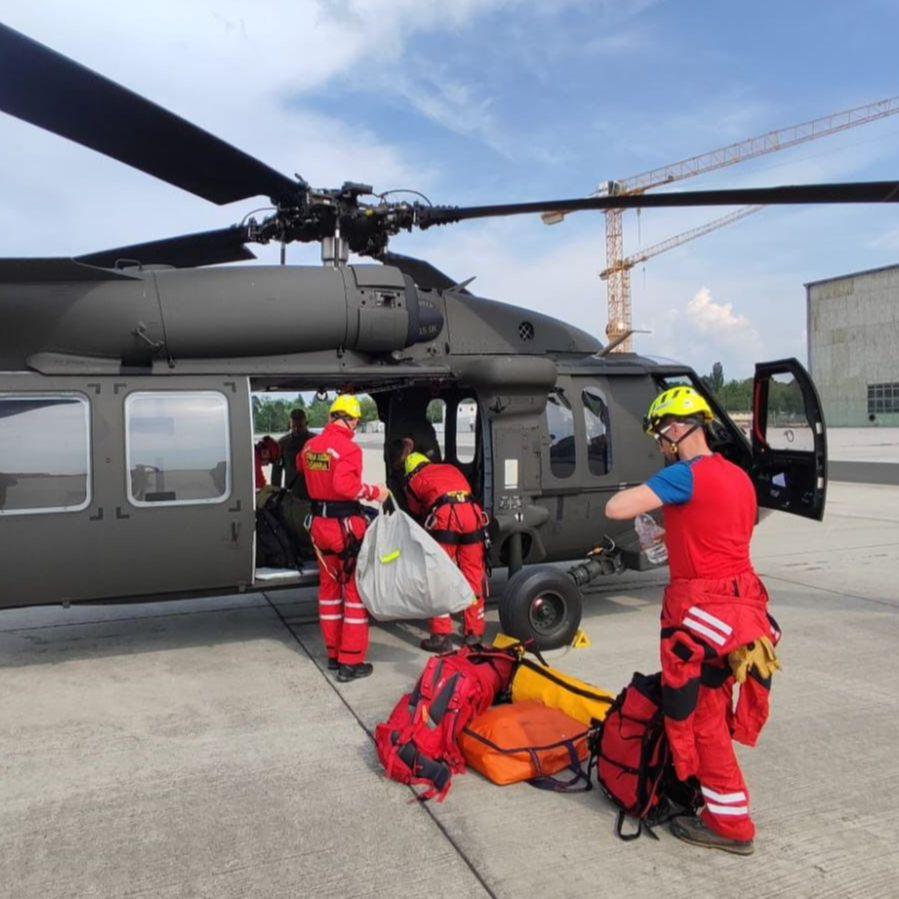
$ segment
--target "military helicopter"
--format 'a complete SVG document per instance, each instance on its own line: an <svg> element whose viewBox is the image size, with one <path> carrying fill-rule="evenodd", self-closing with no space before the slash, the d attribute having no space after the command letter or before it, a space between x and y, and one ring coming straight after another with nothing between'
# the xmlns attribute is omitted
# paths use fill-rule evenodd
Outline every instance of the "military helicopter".
<svg viewBox="0 0 899 899"><path fill-rule="evenodd" d="M579 626L584 585L625 568L651 568L630 526L604 518L604 505L612 492L644 481L661 463L640 422L652 398L664 387L687 382L704 394L718 416L712 432L714 447L751 474L761 506L820 520L826 491L826 436L819 398L807 373L795 358L757 365L751 435L748 440L690 367L612 351L588 333L546 315L476 296L427 262L389 252L388 241L395 233L485 217L630 207L899 201L899 182L848 183L574 199L459 208L375 197L371 186L348 182L338 189L318 189L282 174L209 133L8 27L0 26L0 110L111 157L219 205L260 195L270 198L274 212L258 221L69 258L1 259L0 276L0 544L3 548L0 608L42 604L163 599L292 587L314 581L313 573L288 569L264 580L256 567L251 394L261 390L368 392L375 400L387 439L411 435L421 444L432 438L425 411L434 398L446 402L444 457L463 469L490 518L490 561L513 575L499 607L504 628L547 648L568 643ZM324 266L208 267L255 258L248 243L320 241ZM458 411L474 407L472 447ZM350 251L377 262L348 265ZM549 563L581 559L568 570Z"/></svg>

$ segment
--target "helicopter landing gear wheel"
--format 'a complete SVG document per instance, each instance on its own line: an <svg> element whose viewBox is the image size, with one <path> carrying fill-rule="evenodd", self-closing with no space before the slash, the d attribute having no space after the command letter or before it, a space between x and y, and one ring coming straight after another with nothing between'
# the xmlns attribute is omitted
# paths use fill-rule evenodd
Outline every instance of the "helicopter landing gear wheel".
<svg viewBox="0 0 899 899"><path fill-rule="evenodd" d="M500 620L503 632L540 650L556 649L571 643L580 624L582 613L582 599L580 590L568 574L550 567L528 568L519 571L509 580L499 605Z"/></svg>

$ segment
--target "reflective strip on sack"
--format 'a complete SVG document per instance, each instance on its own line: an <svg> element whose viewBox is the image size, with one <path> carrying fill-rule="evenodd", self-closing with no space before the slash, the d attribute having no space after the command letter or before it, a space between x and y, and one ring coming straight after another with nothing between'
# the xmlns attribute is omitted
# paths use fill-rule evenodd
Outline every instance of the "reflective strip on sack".
<svg viewBox="0 0 899 899"><path fill-rule="evenodd" d="M398 549L386 555L380 557L380 562L383 564L387 564L397 560L401 555L401 551Z"/></svg>

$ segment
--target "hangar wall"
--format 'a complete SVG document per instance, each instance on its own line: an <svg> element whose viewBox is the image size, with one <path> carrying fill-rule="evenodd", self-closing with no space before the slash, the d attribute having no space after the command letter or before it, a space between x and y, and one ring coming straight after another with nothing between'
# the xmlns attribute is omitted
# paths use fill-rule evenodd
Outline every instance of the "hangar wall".
<svg viewBox="0 0 899 899"><path fill-rule="evenodd" d="M827 426L899 426L899 264L806 284L808 329L808 346L810 370L821 397Z"/></svg>

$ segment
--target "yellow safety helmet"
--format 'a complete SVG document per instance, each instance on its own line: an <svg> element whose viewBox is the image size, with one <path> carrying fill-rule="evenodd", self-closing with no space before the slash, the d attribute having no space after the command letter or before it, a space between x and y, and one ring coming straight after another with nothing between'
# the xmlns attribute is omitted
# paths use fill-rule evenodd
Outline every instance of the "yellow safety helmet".
<svg viewBox="0 0 899 899"><path fill-rule="evenodd" d="M362 419L362 414L361 405L357 397L352 394L339 394L331 405L329 411L330 416L340 413L355 419Z"/></svg>
<svg viewBox="0 0 899 899"><path fill-rule="evenodd" d="M667 417L680 418L700 418L707 422L714 420L714 414L706 399L694 388L687 386L675 386L660 393L653 401L643 422L644 429L647 434L653 434L662 420Z"/></svg>
<svg viewBox="0 0 899 899"><path fill-rule="evenodd" d="M413 452L408 455L405 460L405 472L407 476L412 474L420 467L425 464L429 464L430 460L423 453Z"/></svg>

